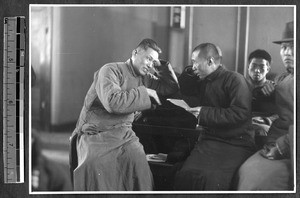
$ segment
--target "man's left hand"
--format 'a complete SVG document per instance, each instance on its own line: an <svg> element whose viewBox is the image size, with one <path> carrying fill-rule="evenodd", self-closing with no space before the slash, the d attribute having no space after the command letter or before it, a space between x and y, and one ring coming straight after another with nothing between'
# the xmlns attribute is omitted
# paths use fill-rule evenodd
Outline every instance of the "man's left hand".
<svg viewBox="0 0 300 198"><path fill-rule="evenodd" d="M277 148L276 143L269 143L265 144L263 148L260 152L261 155L266 158L271 160L275 160L282 159L283 157L280 153L278 147Z"/></svg>
<svg viewBox="0 0 300 198"><path fill-rule="evenodd" d="M192 108L186 109L187 111L191 113L197 118L198 118L199 113L200 115L201 107L194 107Z"/></svg>
<svg viewBox="0 0 300 198"><path fill-rule="evenodd" d="M158 74L162 69L162 67L166 66L168 62L168 61L163 60L159 59L159 60L154 61L153 67L151 67L152 72L150 73L156 73Z"/></svg>

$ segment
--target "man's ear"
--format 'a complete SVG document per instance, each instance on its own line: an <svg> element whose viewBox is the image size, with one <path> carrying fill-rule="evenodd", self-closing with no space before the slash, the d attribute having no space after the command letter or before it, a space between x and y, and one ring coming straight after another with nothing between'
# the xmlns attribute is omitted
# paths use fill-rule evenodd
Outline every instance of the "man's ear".
<svg viewBox="0 0 300 198"><path fill-rule="evenodd" d="M267 68L267 73L270 71L271 67L269 64Z"/></svg>
<svg viewBox="0 0 300 198"><path fill-rule="evenodd" d="M137 49L134 49L132 52L132 56L135 56L137 53Z"/></svg>
<svg viewBox="0 0 300 198"><path fill-rule="evenodd" d="M209 66L211 66L214 62L214 58L213 57L209 57L207 60Z"/></svg>

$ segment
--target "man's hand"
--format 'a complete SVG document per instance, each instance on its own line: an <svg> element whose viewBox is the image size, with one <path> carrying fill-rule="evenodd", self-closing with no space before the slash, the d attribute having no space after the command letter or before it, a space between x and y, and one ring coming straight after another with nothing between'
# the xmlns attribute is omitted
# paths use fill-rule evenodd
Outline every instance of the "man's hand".
<svg viewBox="0 0 300 198"><path fill-rule="evenodd" d="M153 70L153 73L157 73L158 74L160 70L161 72L162 68L162 67L166 66L168 62L164 60L160 59L155 61L154 62L153 67L151 67L151 70Z"/></svg>
<svg viewBox="0 0 300 198"><path fill-rule="evenodd" d="M255 124L263 124L271 126L270 125L272 124L272 120L269 118L267 117L257 116L252 118L252 123Z"/></svg>
<svg viewBox="0 0 300 198"><path fill-rule="evenodd" d="M161 105L162 104L158 96L156 91L152 89L146 88L148 94L150 98L154 99L155 102L159 105Z"/></svg>
<svg viewBox="0 0 300 198"><path fill-rule="evenodd" d="M262 92L265 96L269 96L273 93L275 89L275 85L272 83L266 83L261 90Z"/></svg>
<svg viewBox="0 0 300 198"><path fill-rule="evenodd" d="M194 108L189 108L185 110L189 112L191 113L197 118L200 113L201 109L201 107L192 107Z"/></svg>
<svg viewBox="0 0 300 198"><path fill-rule="evenodd" d="M262 136L267 136L270 126L272 122L269 118L265 117L261 117L260 116L256 117L253 117L252 120L252 128L254 129L255 133L255 135Z"/></svg>
<svg viewBox="0 0 300 198"><path fill-rule="evenodd" d="M263 148L260 152L261 155L266 158L271 160L275 160L282 159L283 157L280 153L278 147L277 148L276 143L269 143L265 144Z"/></svg>

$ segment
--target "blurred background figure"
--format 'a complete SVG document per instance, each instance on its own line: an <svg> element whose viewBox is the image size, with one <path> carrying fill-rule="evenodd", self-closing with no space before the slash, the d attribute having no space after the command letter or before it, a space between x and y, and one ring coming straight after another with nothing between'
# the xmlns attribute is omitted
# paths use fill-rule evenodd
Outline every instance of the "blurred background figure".
<svg viewBox="0 0 300 198"><path fill-rule="evenodd" d="M31 144L32 146L32 173L31 177L32 191L72 191L71 181L67 171L66 170L63 165L50 159L43 154L43 143L39 136L38 131L32 130Z"/></svg>
<svg viewBox="0 0 300 198"><path fill-rule="evenodd" d="M32 191L68 191L72 190L70 178L66 169L63 165L50 159L43 154L44 143L39 136L39 132L33 128L31 131L31 166L32 168L31 173L31 177ZM34 86L36 81L36 76L34 71L31 66L31 86Z"/></svg>

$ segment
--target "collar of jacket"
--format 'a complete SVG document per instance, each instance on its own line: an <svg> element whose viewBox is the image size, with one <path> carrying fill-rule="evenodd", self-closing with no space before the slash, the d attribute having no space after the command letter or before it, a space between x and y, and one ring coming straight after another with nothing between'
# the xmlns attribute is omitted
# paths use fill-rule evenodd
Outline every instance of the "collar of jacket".
<svg viewBox="0 0 300 198"><path fill-rule="evenodd" d="M206 77L205 80L212 81L216 79L219 75L221 73L226 70L225 69L223 66L224 65L220 65L217 69Z"/></svg>
<svg viewBox="0 0 300 198"><path fill-rule="evenodd" d="M269 83L273 83L273 81L267 79L266 78L264 82L259 82L261 83L257 84L253 81L249 75L247 75L245 79L246 79L246 81L248 84L252 89L260 87L262 87L266 84Z"/></svg>
<svg viewBox="0 0 300 198"><path fill-rule="evenodd" d="M125 62L130 72L134 77L138 77L139 75L135 72L132 62L131 58L129 59Z"/></svg>

